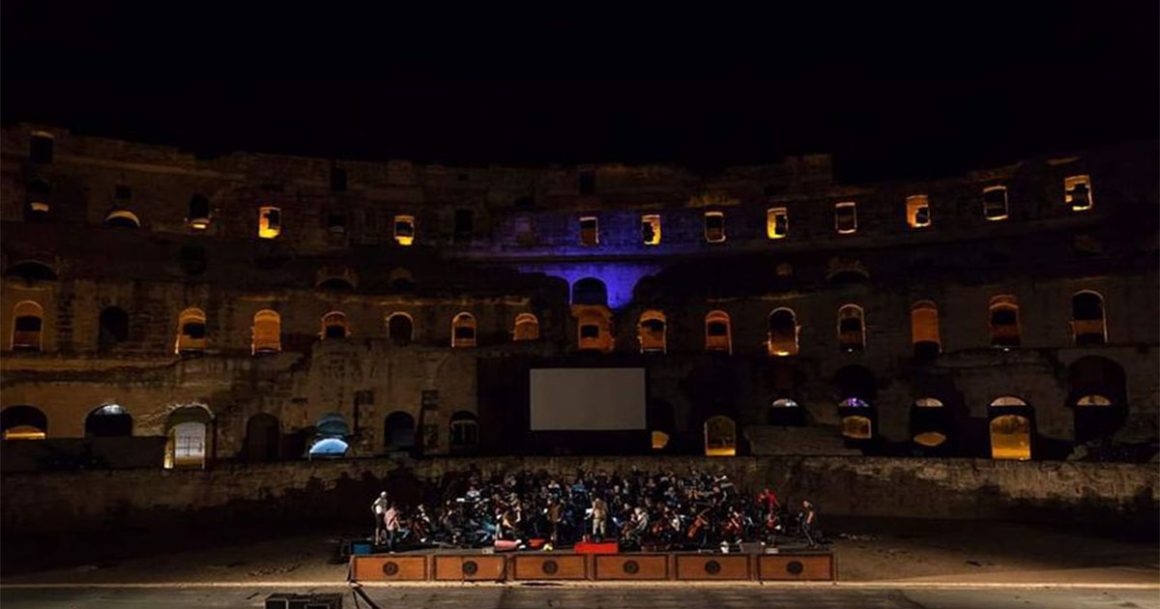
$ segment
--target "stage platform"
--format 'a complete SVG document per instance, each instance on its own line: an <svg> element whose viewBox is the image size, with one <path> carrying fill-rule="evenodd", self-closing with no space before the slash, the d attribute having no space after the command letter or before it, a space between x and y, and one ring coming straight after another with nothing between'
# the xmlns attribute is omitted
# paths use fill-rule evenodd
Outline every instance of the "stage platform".
<svg viewBox="0 0 1160 609"><path fill-rule="evenodd" d="M637 552L605 554L590 553L527 551L504 553L487 553L469 551L356 555L350 558L350 577L357 582L473 581L666 581L835 581L837 576L836 560L829 550L794 550L775 553L729 553L666 552L662 553Z"/></svg>

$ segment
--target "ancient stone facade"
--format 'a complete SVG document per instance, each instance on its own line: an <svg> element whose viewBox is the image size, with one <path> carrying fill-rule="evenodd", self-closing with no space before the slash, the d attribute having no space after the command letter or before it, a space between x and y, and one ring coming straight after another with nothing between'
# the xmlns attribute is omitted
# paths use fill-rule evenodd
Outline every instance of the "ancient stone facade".
<svg viewBox="0 0 1160 609"><path fill-rule="evenodd" d="M713 441L738 454L850 453L1064 459L1085 441L1099 458L1115 458L1115 446L1155 442L1160 406L1158 367L1157 181L1155 145L1130 145L1047 158L937 181L845 185L834 182L828 156L810 155L704 177L668 166L452 167L245 154L203 159L176 149L73 135L62 129L17 125L3 129L0 168L3 274L0 334L5 446L20 438L99 439L99 444L152 442L142 466L203 467L218 460L300 459L319 439L342 438L353 457L393 452L503 454L567 450L527 441L528 369L544 366L633 366L647 368L650 430L659 433L655 451L699 454Z"/></svg>

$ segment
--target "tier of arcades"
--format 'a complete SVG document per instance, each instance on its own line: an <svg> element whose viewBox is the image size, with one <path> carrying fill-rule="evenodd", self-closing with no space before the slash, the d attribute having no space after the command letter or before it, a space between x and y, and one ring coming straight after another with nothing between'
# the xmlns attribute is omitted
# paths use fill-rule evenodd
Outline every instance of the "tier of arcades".
<svg viewBox="0 0 1160 609"><path fill-rule="evenodd" d="M935 181L840 185L832 179L828 156L786 158L781 164L733 169L707 179L673 167L605 165L565 168L457 168L401 162L371 163L241 153L206 160L173 149L68 134L62 130L19 125L3 130L3 220L32 220L169 234L211 243L261 241L266 248L291 250L297 255L342 255L370 248L399 252L414 248L439 256L504 261L535 266L546 260L630 260L668 257L837 250L917 245L1026 234L1052 227L1090 226L1153 195L1138 147L1123 147L1083 155L1028 160L1011 166Z"/></svg>

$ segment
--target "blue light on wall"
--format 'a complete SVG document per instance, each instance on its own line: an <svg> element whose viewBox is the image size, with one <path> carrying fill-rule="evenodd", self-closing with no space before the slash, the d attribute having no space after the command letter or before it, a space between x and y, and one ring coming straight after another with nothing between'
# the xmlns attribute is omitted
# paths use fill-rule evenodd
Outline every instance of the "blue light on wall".
<svg viewBox="0 0 1160 609"><path fill-rule="evenodd" d="M615 310L632 303L634 288L641 279L660 271L664 266L657 263L602 263L580 262L562 262L560 263L542 263L522 264L517 267L521 272L540 273L564 279L569 283L570 289L581 279L590 278L598 279L606 285L608 296L608 306Z"/></svg>

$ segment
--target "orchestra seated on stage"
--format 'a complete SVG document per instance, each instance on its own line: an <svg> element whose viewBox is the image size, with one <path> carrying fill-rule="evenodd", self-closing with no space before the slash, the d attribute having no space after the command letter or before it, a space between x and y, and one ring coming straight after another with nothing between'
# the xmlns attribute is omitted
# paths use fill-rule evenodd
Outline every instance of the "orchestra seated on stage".
<svg viewBox="0 0 1160 609"><path fill-rule="evenodd" d="M626 475L578 471L570 485L544 472L519 471L485 480L478 473L454 474L427 489L427 496L440 499L432 511L425 505L405 506L380 495L371 506L376 519L376 543L388 542L390 550L427 545L466 548L492 546L498 549L542 548L548 550L587 541L618 541L620 549L658 551L712 549L759 541L771 547L790 537L814 549L824 542L819 531L816 507L803 499L800 511L792 512L768 487L755 494L741 491L725 476L693 471L683 477L670 472L645 473L634 467Z"/></svg>

